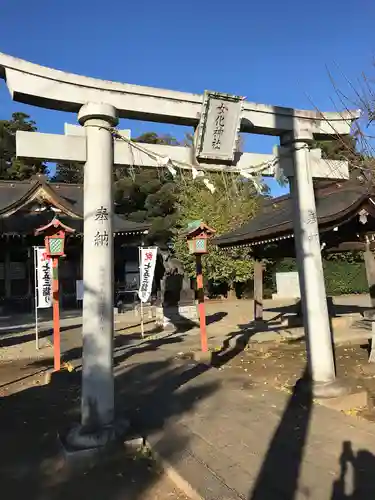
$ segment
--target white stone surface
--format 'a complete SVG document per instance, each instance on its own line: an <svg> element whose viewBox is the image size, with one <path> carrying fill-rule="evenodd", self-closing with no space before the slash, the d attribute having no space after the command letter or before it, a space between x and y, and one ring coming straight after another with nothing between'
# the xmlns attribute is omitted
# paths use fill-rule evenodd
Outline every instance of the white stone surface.
<svg viewBox="0 0 375 500"><path fill-rule="evenodd" d="M308 340L308 347L311 373L314 383L327 383L335 381L335 370L330 328L327 306L322 262L314 193L311 171L310 158L308 147L302 139L311 139L310 131L306 129L300 137L294 135L294 139L301 139L301 141L293 144L295 167L294 177L290 177L290 186L294 204L294 222L295 240L303 314L304 329Z"/></svg>
<svg viewBox="0 0 375 500"><path fill-rule="evenodd" d="M78 136L85 137L85 128L80 125L72 124L64 122L64 133L65 135L74 136ZM126 129L122 130L118 130L118 133L130 140L131 134L130 129Z"/></svg>
<svg viewBox="0 0 375 500"><path fill-rule="evenodd" d="M34 132L27 132L17 131L16 136L16 153L18 158L32 158L53 161L75 161L84 163L86 160L86 138L79 136L68 136L53 134L45 134Z"/></svg>
<svg viewBox="0 0 375 500"><path fill-rule="evenodd" d="M17 131L16 138L16 147L17 157L24 158L36 158L53 161L70 161L85 162L86 156L86 139L80 135L64 135ZM176 161L188 164L192 163L192 154L191 149L187 147L147 144L140 144L145 153L131 146L127 142L120 140L115 140L114 149L114 164L119 165L136 165L140 167L160 167L152 153L167 156ZM259 165L274 159L273 155L266 154L243 153L233 167L203 164L199 166L215 171L223 169L234 171L238 171L244 168ZM269 168L263 175L273 175L273 169Z"/></svg>
<svg viewBox="0 0 375 500"><path fill-rule="evenodd" d="M81 106L89 101L98 102L106 102L117 108L120 118L134 118L146 120L195 126L198 124L203 102L202 95L113 82L72 74L48 68L0 53L0 76L5 79L13 99L17 101L63 111L78 112ZM245 101L242 119L241 130L258 133L277 135L294 129L294 115L310 123L313 132L323 134L349 134L352 120L359 117L359 111L324 113L258 104Z"/></svg>
<svg viewBox="0 0 375 500"><path fill-rule="evenodd" d="M82 400L82 427L103 426L113 423L114 417L113 341L114 329L113 300L114 265L112 220L114 211L112 170L113 168L113 139L111 133L105 127L117 125L116 109L106 104L89 103L80 110L79 121L85 127L87 146L87 157L84 169L84 248L83 271L84 288L82 333L83 337Z"/></svg>
<svg viewBox="0 0 375 500"><path fill-rule="evenodd" d="M309 152L310 171L313 178L322 179L338 179L345 180L349 179L349 162L345 161L322 159L320 149L311 149ZM287 148L281 147L276 147L275 152L280 159L280 166L283 170L284 175L291 178L294 174L294 166L293 161Z"/></svg>
<svg viewBox="0 0 375 500"><path fill-rule="evenodd" d="M300 293L299 279L298 272L280 272L276 274L276 279L277 293L274 298L277 299L287 299L300 298L301 294Z"/></svg>
<svg viewBox="0 0 375 500"><path fill-rule="evenodd" d="M16 147L17 157L39 159L53 161L69 161L86 162L86 139L81 132L82 127L70 125L65 131L66 135L50 134L35 132L16 131ZM142 167L160 167L154 157L153 153L168 157L178 162L192 164L192 150L187 147L147 144L140 144L144 152L131 146L127 141L115 140L114 149L114 165L132 165ZM219 170L238 172L244 169L261 165L270 162L270 167L261 172L263 176L274 176L274 167L272 163L277 155L250 153L244 153L238 156L234 166L199 163L200 168L212 171ZM329 161L320 159L320 150L313 150L311 154L313 158L312 167L313 176L327 178L327 175L334 175L338 178L343 179L348 178L348 163L343 161ZM293 160L286 148L280 148L280 152L276 147L275 152L281 156L281 166L286 176L293 176Z"/></svg>

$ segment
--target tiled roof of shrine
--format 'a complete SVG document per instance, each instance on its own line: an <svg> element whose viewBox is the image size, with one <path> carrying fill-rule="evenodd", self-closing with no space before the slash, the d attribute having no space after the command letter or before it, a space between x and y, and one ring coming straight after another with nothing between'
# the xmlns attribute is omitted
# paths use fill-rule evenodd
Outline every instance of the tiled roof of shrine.
<svg viewBox="0 0 375 500"><path fill-rule="evenodd" d="M259 210L259 214L242 226L235 230L214 238L214 243L221 248L225 248L264 245L294 237L292 217L293 213L293 201L290 195L285 195L277 198L265 199ZM320 183L315 190L316 205L320 234L348 221L349 218L355 216L360 209L361 205L369 200L371 194L375 194L373 183L367 176L357 172L352 174L350 180Z"/></svg>
<svg viewBox="0 0 375 500"><path fill-rule="evenodd" d="M0 181L0 234L33 234L35 229L46 224L56 216L64 223L76 230L76 234L81 234L83 230L83 186L78 184L49 183L45 176L37 176L27 181ZM113 221L114 234L135 234L147 233L151 224L127 220L123 215L115 214Z"/></svg>

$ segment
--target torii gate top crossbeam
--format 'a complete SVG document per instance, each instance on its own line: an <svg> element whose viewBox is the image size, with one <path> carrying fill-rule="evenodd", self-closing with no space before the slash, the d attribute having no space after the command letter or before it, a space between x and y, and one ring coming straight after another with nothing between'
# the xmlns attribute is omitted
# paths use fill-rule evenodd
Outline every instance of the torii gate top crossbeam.
<svg viewBox="0 0 375 500"><path fill-rule="evenodd" d="M198 125L203 99L202 95L113 82L77 75L45 67L0 53L0 77L5 79L13 99L23 103L62 111L77 112L87 101L111 103L118 111L120 118L126 118L193 126ZM351 122L361 116L358 111L352 111L322 113L315 111L296 110L289 108L272 106L245 101L241 124L241 131L277 136L292 130L295 117L310 122L312 132L319 135L349 134Z"/></svg>

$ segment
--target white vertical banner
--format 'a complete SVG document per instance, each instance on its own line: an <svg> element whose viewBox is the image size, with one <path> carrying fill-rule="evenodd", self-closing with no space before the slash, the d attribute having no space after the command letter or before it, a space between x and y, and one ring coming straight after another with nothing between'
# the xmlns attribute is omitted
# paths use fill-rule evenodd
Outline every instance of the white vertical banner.
<svg viewBox="0 0 375 500"><path fill-rule="evenodd" d="M138 293L140 299L142 303L147 302L151 294L156 262L157 252L157 248L145 248L141 247L140 250L140 287Z"/></svg>
<svg viewBox="0 0 375 500"><path fill-rule="evenodd" d="M48 259L46 256L44 247L36 247L36 275L37 279L36 288L37 304L37 308L48 308L52 306L52 270L51 259Z"/></svg>

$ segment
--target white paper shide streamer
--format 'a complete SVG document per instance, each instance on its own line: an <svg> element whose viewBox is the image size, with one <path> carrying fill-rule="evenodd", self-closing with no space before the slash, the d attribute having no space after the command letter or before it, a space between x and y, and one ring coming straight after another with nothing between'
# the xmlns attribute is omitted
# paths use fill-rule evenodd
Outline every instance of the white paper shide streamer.
<svg viewBox="0 0 375 500"><path fill-rule="evenodd" d="M279 183L283 183L287 180L284 174L284 172L279 163L278 161L275 165L275 170L274 174L275 180Z"/></svg>
<svg viewBox="0 0 375 500"><path fill-rule="evenodd" d="M177 169L186 169L191 170L193 180L198 178L202 178L203 183L208 190L213 194L216 190L216 189L212 181L206 177L206 172L202 170L198 170L194 165L172 159L168 156L161 155L155 152L145 148L140 144L135 142L128 138L120 134L114 128L112 132L116 134L116 138L121 139L128 143L131 147L137 149L152 158L160 168L167 168L174 178L177 174ZM277 165L278 159L276 158L272 160L255 166L242 168L239 172L242 176L250 180L253 184L258 193L264 192L265 186L261 178L262 172L273 167L275 171L275 176L279 183L285 180L282 169Z"/></svg>
<svg viewBox="0 0 375 500"><path fill-rule="evenodd" d="M252 174L245 170L241 170L240 173L242 176L250 180L253 184L257 192L261 194L264 190L264 185L260 176L259 175L257 176Z"/></svg>
<svg viewBox="0 0 375 500"><path fill-rule="evenodd" d="M174 177L177 175L177 171L174 167L172 162L170 158L168 157L159 156L158 158L157 156L157 162L160 167L166 167L173 177Z"/></svg>
<svg viewBox="0 0 375 500"><path fill-rule="evenodd" d="M203 182L209 191L213 194L215 191L215 187L211 181L209 179L205 178L204 180L203 178Z"/></svg>
<svg viewBox="0 0 375 500"><path fill-rule="evenodd" d="M204 172L200 170L197 170L193 165L192 170L192 177L194 181L197 177L204 177Z"/></svg>

